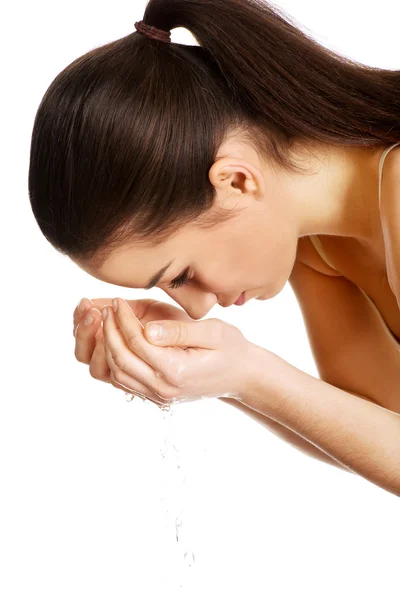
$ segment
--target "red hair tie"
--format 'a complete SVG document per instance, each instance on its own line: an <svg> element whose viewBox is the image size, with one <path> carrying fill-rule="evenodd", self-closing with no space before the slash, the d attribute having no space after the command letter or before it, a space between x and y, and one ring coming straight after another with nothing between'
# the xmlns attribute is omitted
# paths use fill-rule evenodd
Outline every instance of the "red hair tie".
<svg viewBox="0 0 400 600"><path fill-rule="evenodd" d="M136 30L144 35L149 38L152 39L167 43L171 43L171 38L170 40L171 32L164 31L156 28L157 27L150 26L144 23L144 21L140 21L135 23Z"/></svg>

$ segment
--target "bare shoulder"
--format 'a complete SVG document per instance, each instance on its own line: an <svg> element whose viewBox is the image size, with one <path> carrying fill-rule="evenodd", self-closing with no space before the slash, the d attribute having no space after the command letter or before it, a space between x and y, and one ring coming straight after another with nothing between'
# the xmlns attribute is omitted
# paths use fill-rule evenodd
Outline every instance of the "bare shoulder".
<svg viewBox="0 0 400 600"><path fill-rule="evenodd" d="M319 375L322 380L341 389L345 390L400 414L400 401L398 392L400 384L400 360L399 345L382 325L382 318L367 299L358 286L344 276L332 276L315 269L303 262L296 261L290 277L289 282L299 304L311 350Z"/></svg>

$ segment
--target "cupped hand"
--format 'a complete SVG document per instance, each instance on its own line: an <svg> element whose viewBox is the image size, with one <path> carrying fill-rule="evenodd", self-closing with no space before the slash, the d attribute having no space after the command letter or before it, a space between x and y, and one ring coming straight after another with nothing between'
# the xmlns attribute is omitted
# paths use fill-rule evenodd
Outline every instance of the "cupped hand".
<svg viewBox="0 0 400 600"><path fill-rule="evenodd" d="M144 311L136 311L124 300L116 298L118 307L116 313L108 305L108 315L103 324L105 356L111 372L111 381L128 389L138 390L138 384L151 391L150 399L159 399L168 404L173 402L186 401L209 397L231 397L240 401L254 375L252 371L255 354L252 350L257 348L246 339L238 328L218 319L210 319L194 321L177 309L170 307L178 317L172 320L173 312L168 312L168 318L157 316L157 305L151 305ZM156 320L165 327L166 337L158 341L152 340L149 333L148 324ZM140 314L146 323L144 329L139 321Z"/></svg>
<svg viewBox="0 0 400 600"><path fill-rule="evenodd" d="M80 303L75 309L73 315L73 334L75 338L75 357L79 362L89 365L90 375L95 379L108 383L126 392L128 391L125 387L117 383L114 379L106 357L102 322L101 309L105 306L111 306L112 298L104 298L91 299L83 298L83 308ZM125 301L144 327L148 322L161 319L166 320L193 321L184 310L153 299L142 299L138 300L129 300ZM134 390L146 396L159 403L159 398L152 397L152 391L138 382ZM87 316L92 316L94 320L91 324L86 325L84 322Z"/></svg>

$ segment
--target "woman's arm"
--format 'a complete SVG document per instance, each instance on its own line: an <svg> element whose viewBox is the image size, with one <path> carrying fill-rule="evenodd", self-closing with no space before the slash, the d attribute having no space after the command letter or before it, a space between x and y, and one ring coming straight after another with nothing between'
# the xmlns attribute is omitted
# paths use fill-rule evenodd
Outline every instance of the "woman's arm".
<svg viewBox="0 0 400 600"><path fill-rule="evenodd" d="M241 398L243 404L269 417L298 434L355 473L388 491L400 496L400 414L391 411L377 404L366 400L356 395L337 388L298 369L278 356L261 347L257 347L254 366L257 373Z"/></svg>
<svg viewBox="0 0 400 600"><path fill-rule="evenodd" d="M278 437L308 456L334 466L347 472L354 474L353 472L311 443L290 429L259 412L247 406L233 398L229 398L221 397L220 400L237 408L268 429Z"/></svg>

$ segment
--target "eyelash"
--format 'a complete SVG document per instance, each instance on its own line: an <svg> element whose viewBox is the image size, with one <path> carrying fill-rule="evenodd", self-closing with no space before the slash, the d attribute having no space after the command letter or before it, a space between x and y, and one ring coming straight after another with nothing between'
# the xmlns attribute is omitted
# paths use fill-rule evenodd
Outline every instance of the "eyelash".
<svg viewBox="0 0 400 600"><path fill-rule="evenodd" d="M191 278L188 276L189 272L189 268L187 268L180 276L172 281L168 286L170 288L176 289L185 285L187 285Z"/></svg>

